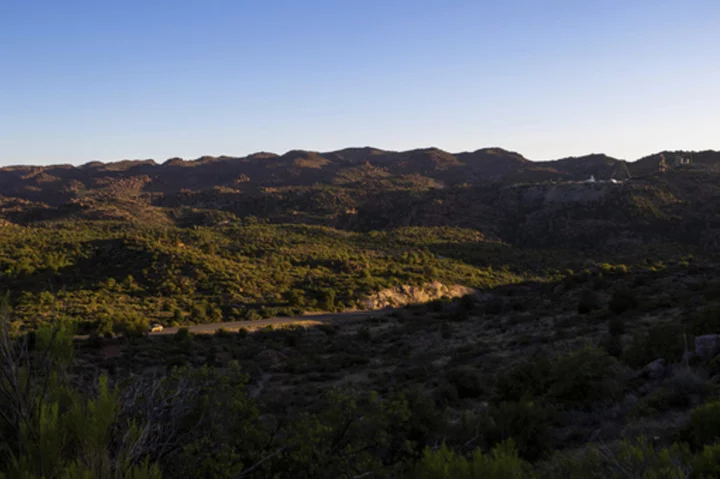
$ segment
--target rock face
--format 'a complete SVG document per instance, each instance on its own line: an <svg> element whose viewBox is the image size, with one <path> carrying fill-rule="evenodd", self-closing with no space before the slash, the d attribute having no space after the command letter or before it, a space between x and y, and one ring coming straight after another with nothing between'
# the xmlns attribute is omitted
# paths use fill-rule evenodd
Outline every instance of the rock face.
<svg viewBox="0 0 720 479"><path fill-rule="evenodd" d="M720 335L713 334L711 335L706 335L695 337L695 347L696 355L703 360L710 361L718 352L720 345Z"/></svg>
<svg viewBox="0 0 720 479"><path fill-rule="evenodd" d="M448 286L438 282L434 282L419 286L413 286L405 285L380 291L362 300L366 309L380 309L388 307L397 307L412 304L426 303L438 299L445 297L455 298L475 293L475 290L461 285L452 285Z"/></svg>

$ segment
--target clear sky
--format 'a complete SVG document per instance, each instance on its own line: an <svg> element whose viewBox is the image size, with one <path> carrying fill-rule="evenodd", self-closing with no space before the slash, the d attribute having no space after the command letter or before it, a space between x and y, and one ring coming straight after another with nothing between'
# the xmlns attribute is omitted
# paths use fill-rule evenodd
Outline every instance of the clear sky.
<svg viewBox="0 0 720 479"><path fill-rule="evenodd" d="M243 155L258 151L284 152L294 148L324 151L352 146L404 149L432 146L455 152L498 145L536 160L601 152L630 160L665 149L720 149L720 1L716 0L49 0L0 0L0 164L84 163L95 160L194 158L204 155Z"/></svg>

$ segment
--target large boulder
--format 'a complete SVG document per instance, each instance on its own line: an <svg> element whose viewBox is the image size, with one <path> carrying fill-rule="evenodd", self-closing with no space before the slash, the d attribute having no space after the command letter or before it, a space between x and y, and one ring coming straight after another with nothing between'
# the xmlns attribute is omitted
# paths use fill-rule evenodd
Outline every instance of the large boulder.
<svg viewBox="0 0 720 479"><path fill-rule="evenodd" d="M695 352L698 357L709 362L719 351L720 343L720 335L714 334L706 335L695 337Z"/></svg>
<svg viewBox="0 0 720 479"><path fill-rule="evenodd" d="M653 380L661 379L665 376L666 372L666 364L664 359L660 358L650 363L643 368L641 372L641 375Z"/></svg>

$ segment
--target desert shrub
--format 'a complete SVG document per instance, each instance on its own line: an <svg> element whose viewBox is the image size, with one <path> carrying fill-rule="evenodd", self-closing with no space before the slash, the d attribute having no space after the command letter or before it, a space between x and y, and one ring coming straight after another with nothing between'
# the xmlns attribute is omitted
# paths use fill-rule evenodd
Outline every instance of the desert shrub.
<svg viewBox="0 0 720 479"><path fill-rule="evenodd" d="M632 441L626 440L614 446L591 446L579 456L561 452L555 454L551 461L540 466L541 477L549 479L561 478L572 479L621 479L632 478L655 479L687 479L693 457L686 444L674 444L656 449L651 440L642 437Z"/></svg>
<svg viewBox="0 0 720 479"><path fill-rule="evenodd" d="M327 289L321 293L320 303L320 307L326 311L335 311L337 307L336 302L336 291L332 289Z"/></svg>
<svg viewBox="0 0 720 479"><path fill-rule="evenodd" d="M198 324L208 322L207 307L205 304L194 304L190 311L190 319L193 323Z"/></svg>
<svg viewBox="0 0 720 479"><path fill-rule="evenodd" d="M608 333L612 336L620 336L626 333L626 329L625 322L622 317L616 316L608 321Z"/></svg>
<svg viewBox="0 0 720 479"><path fill-rule="evenodd" d="M469 459L450 449L443 443L439 449L433 450L426 448L422 457L416 466L412 476L419 479L472 479L476 478L491 479L528 479L534 477L531 466L520 458L512 441L507 441L498 445L489 453L484 455L478 448Z"/></svg>
<svg viewBox="0 0 720 479"><path fill-rule="evenodd" d="M591 346L586 347L556 360L552 367L550 376L552 383L549 392L549 397L555 401L577 407L588 407L598 401L609 401L615 399L622 390L620 381L621 367L617 360L602 350Z"/></svg>
<svg viewBox="0 0 720 479"><path fill-rule="evenodd" d="M470 317L470 310L460 307L458 307L450 314L448 318L450 321L461 322L468 320Z"/></svg>
<svg viewBox="0 0 720 479"><path fill-rule="evenodd" d="M539 397L545 394L548 390L550 386L550 373L552 366L551 362L547 357L539 356L520 363L505 373L498 375L495 382L495 395L498 401L517 401L522 399Z"/></svg>
<svg viewBox="0 0 720 479"><path fill-rule="evenodd" d="M170 370L177 367L183 367L187 366L189 361L188 356L181 354L176 354L168 357L165 361L166 367Z"/></svg>
<svg viewBox="0 0 720 479"><path fill-rule="evenodd" d="M436 299L427 303L427 306L431 312L440 312L444 310L446 303L447 302L440 299Z"/></svg>
<svg viewBox="0 0 720 479"><path fill-rule="evenodd" d="M13 338L8 335L7 318L4 311L0 313L0 364L2 368L0 430L0 478L23 478L60 477L74 478L107 477L128 477L148 479L160 479L160 469L148 460L138 435L145 425L139 422L130 424L121 417L123 396L118 386L111 386L108 376L102 375L79 387L71 370L74 354L73 331L63 325L43 325L36 333L35 350L44 358L35 364L24 343L25 338ZM114 441L115 436L125 437L123 441Z"/></svg>
<svg viewBox="0 0 720 479"><path fill-rule="evenodd" d="M710 334L715 334L720 333L720 305L715 304L705 307L692 317L690 319L689 324L689 328L692 333L697 335Z"/></svg>
<svg viewBox="0 0 720 479"><path fill-rule="evenodd" d="M493 297L493 298L485 302L484 306L484 310L486 314L494 315L499 314L503 312L507 309L507 302L503 298L499 297Z"/></svg>
<svg viewBox="0 0 720 479"><path fill-rule="evenodd" d="M129 338L138 338L147 334L150 328L150 324L148 319L139 315L131 314L127 314L117 320L113 327L114 332L121 334Z"/></svg>
<svg viewBox="0 0 720 479"><path fill-rule="evenodd" d="M533 401L516 401L514 402L503 402L491 408L488 412L490 423L483 433L485 442L491 445L510 439L514 441L520 454L525 460L535 461L552 449L554 441L551 418L547 409L537 402Z"/></svg>
<svg viewBox="0 0 720 479"><path fill-rule="evenodd" d="M208 321L212 323L222 322L223 320L223 313L221 308L217 306L211 306L209 307L208 308Z"/></svg>
<svg viewBox="0 0 720 479"><path fill-rule="evenodd" d="M357 331L356 335L358 340L362 341L367 342L371 341L372 337L372 333L368 327L362 327Z"/></svg>
<svg viewBox="0 0 720 479"><path fill-rule="evenodd" d="M473 295L469 294L461 297L458 302L460 308L466 311L472 311L476 303L476 299Z"/></svg>
<svg viewBox="0 0 720 479"><path fill-rule="evenodd" d="M174 341L179 342L187 341L191 338L191 334L189 329L187 328L179 328L173 337Z"/></svg>
<svg viewBox="0 0 720 479"><path fill-rule="evenodd" d="M690 396L681 390L667 387L662 387L640 400L633 409L633 414L640 416L652 416L675 409L684 408L690 406Z"/></svg>
<svg viewBox="0 0 720 479"><path fill-rule="evenodd" d="M92 348L97 349L101 348L104 344L104 340L103 336L96 331L91 331L88 337L87 341L87 345Z"/></svg>
<svg viewBox="0 0 720 479"><path fill-rule="evenodd" d="M620 275L627 274L629 270L628 266L624 264L614 265L607 263L603 263L599 265L599 269L602 274L611 275Z"/></svg>
<svg viewBox="0 0 720 479"><path fill-rule="evenodd" d="M329 336L332 336L337 334L337 329L335 326L328 324L320 324L314 327L318 330L324 333Z"/></svg>
<svg viewBox="0 0 720 479"><path fill-rule="evenodd" d="M449 339L453 337L453 328L451 324L446 322L444 322L443 324L442 322L440 329L441 333L441 337L444 339Z"/></svg>
<svg viewBox="0 0 720 479"><path fill-rule="evenodd" d="M720 437L720 401L715 401L700 406L691 412L691 420L695 442L699 445L715 443Z"/></svg>
<svg viewBox="0 0 720 479"><path fill-rule="evenodd" d="M623 360L629 365L635 368L642 367L657 359L663 358L669 363L678 361L682 358L685 347L685 331L683 325L672 323L668 323L654 326L644 333L638 333L633 336L632 343L624 353Z"/></svg>
<svg viewBox="0 0 720 479"><path fill-rule="evenodd" d="M459 398L472 398L477 397L486 393L488 388L479 372L468 367L458 367L447 372L445 377L449 384L456 388Z"/></svg>
<svg viewBox="0 0 720 479"><path fill-rule="evenodd" d="M600 308L599 299L597 293L593 292L594 291L584 290L580 295L578 303L577 310L579 314L587 314L591 312Z"/></svg>
<svg viewBox="0 0 720 479"><path fill-rule="evenodd" d="M239 363L239 366L242 371L248 375L249 381L252 385L256 383L262 378L263 371L256 361L245 360Z"/></svg>
<svg viewBox="0 0 720 479"><path fill-rule="evenodd" d="M275 463L276 469L273 474L266 474L258 477L311 477L326 478L367 476L380 477L383 465L380 454L389 463L408 460L415 455L407 435L412 426L412 414L407 399L399 395L390 395L382 399L374 392L361 393L353 390L333 389L326 393L317 413L300 415L289 425L285 442L291 446Z"/></svg>
<svg viewBox="0 0 720 479"><path fill-rule="evenodd" d="M623 290L621 291L615 291L608 305L611 311L615 314L621 314L626 311L636 308L638 305L638 300L632 292Z"/></svg>
<svg viewBox="0 0 720 479"><path fill-rule="evenodd" d="M705 445L700 453L697 453L692 462L692 473L691 477L699 479L706 479L720 477L720 444Z"/></svg>
<svg viewBox="0 0 720 479"><path fill-rule="evenodd" d="M433 396L436 403L439 407L443 408L449 405L457 403L459 400L459 394L457 388L451 384L447 383L443 383L433 391Z"/></svg>
<svg viewBox="0 0 720 479"><path fill-rule="evenodd" d="M224 339L228 339L234 337L234 333L225 328L220 328L215 331L215 334L214 334L216 338Z"/></svg>
<svg viewBox="0 0 720 479"><path fill-rule="evenodd" d="M600 341L599 346L612 357L620 359L623 353L623 345L622 340L620 336L612 335L607 335Z"/></svg>

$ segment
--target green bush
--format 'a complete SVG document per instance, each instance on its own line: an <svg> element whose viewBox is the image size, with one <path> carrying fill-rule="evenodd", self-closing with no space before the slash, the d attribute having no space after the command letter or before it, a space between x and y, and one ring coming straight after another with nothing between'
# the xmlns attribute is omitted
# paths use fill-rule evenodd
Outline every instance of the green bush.
<svg viewBox="0 0 720 479"><path fill-rule="evenodd" d="M702 309L690 319L689 326L690 331L695 335L714 334L720 333L720 305L715 304L713 305L707 306Z"/></svg>
<svg viewBox="0 0 720 479"><path fill-rule="evenodd" d="M535 401L517 401L515 402L504 402L491 408L489 412L490 424L484 432L484 439L488 444L493 445L509 439L514 441L521 456L528 461L535 461L553 449L554 439L552 428L552 421L547 409Z"/></svg>
<svg viewBox="0 0 720 479"><path fill-rule="evenodd" d="M692 473L691 477L699 479L707 479L720 477L720 444L705 445L701 452L697 453L692 462Z"/></svg>
<svg viewBox="0 0 720 479"><path fill-rule="evenodd" d="M62 325L53 327L45 325L36 332L35 348L44 360L32 365L32 357L17 339L9 337L5 314L0 313L0 364L4 367L0 384L0 397L3 403L0 418L0 478L23 478L32 479L50 477L74 478L109 477L128 477L140 479L160 479L160 471L157 464L150 462L142 452L139 434L144 424L140 422L129 422L121 418L122 396L118 386L111 386L109 378L105 374L79 388L75 383L75 376L70 369L74 355L72 330ZM116 441L115 437L123 437L124 441ZM137 454L131 461L131 453Z"/></svg>
<svg viewBox="0 0 720 479"><path fill-rule="evenodd" d="M208 322L207 307L205 304L194 304L190 312L190 318L193 323L198 324L202 324Z"/></svg>
<svg viewBox="0 0 720 479"><path fill-rule="evenodd" d="M554 401L576 407L588 407L599 401L611 401L617 398L622 390L620 379L621 373L621 367L617 360L602 350L591 346L586 347L556 360L550 374L552 385L549 391L549 397Z"/></svg>
<svg viewBox="0 0 720 479"><path fill-rule="evenodd" d="M453 386L456 390L460 399L467 398L474 398L483 395L489 390L479 372L468 367L458 367L447 372L445 377L449 384Z"/></svg>
<svg viewBox="0 0 720 479"><path fill-rule="evenodd" d="M505 373L497 375L495 382L495 395L498 401L518 401L522 399L527 399L540 397L546 393L551 385L550 376L552 365L551 361L545 356L538 356L520 363Z"/></svg>
<svg viewBox="0 0 720 479"><path fill-rule="evenodd" d="M690 405L690 397L684 391L664 387L655 391L649 395L641 399L635 406L633 410L633 415L644 416L654 416L669 411L673 409L684 408Z"/></svg>
<svg viewBox="0 0 720 479"><path fill-rule="evenodd" d="M555 454L551 461L539 467L543 478L552 479L560 478L571 479L626 479L631 478L654 479L685 479L696 476L689 475L693 458L686 444L675 444L665 447L656 448L651 440L642 437L632 441L624 440L618 444L605 446L591 446L578 455L561 452Z"/></svg>
<svg viewBox="0 0 720 479"><path fill-rule="evenodd" d="M485 314L495 315L499 314L503 312L507 309L507 303L503 298L499 297L493 297L493 298L485 302L484 308Z"/></svg>
<svg viewBox="0 0 720 479"><path fill-rule="evenodd" d="M114 332L121 334L129 338L138 338L148 334L150 327L150 323L148 319L139 315L133 314L127 314L117 320L113 327Z"/></svg>
<svg viewBox="0 0 720 479"><path fill-rule="evenodd" d="M623 360L632 367L639 368L644 366L657 359L661 358L670 363L681 361L685 348L685 329L681 324L671 323L667 323L654 326L645 332L635 334L631 344L624 353Z"/></svg>
<svg viewBox="0 0 720 479"><path fill-rule="evenodd" d="M579 314L587 314L591 312L600 308L600 304L599 299L597 293L592 291L584 290L580 295L578 303L577 310Z"/></svg>
<svg viewBox="0 0 720 479"><path fill-rule="evenodd" d="M367 327L362 327L357 331L356 336L359 341L368 342L372 340L372 334L369 328Z"/></svg>
<svg viewBox="0 0 720 479"><path fill-rule="evenodd" d="M527 479L535 477L530 465L521 459L512 441L508 441L497 445L488 455L477 449L469 459L450 449L443 443L439 449L433 450L426 448L421 459L415 467L412 477L419 479Z"/></svg>
<svg viewBox="0 0 720 479"><path fill-rule="evenodd" d="M329 336L333 336L337 334L337 328L334 326L330 324L320 324L314 327L316 328L316 329L324 333Z"/></svg>
<svg viewBox="0 0 720 479"><path fill-rule="evenodd" d="M191 334L189 329L185 327L181 328L180 327L174 335L173 338L176 342L183 342L188 340L191 338Z"/></svg>
<svg viewBox="0 0 720 479"><path fill-rule="evenodd" d="M621 314L626 311L636 308L638 305L638 301L634 294L629 291L615 291L608 305L611 311L615 314Z"/></svg>
<svg viewBox="0 0 720 479"><path fill-rule="evenodd" d="M612 335L606 335L599 344L600 347L611 356L618 359L622 357L623 353L623 345L621 337Z"/></svg>
<svg viewBox="0 0 720 479"><path fill-rule="evenodd" d="M616 316L608 321L608 333L614 337L623 335L626 331L625 322L622 317Z"/></svg>
<svg viewBox="0 0 720 479"><path fill-rule="evenodd" d="M453 336L453 328L451 324L446 322L443 322L440 327L441 333L441 337L444 339L451 339Z"/></svg>
<svg viewBox="0 0 720 479"><path fill-rule="evenodd" d="M215 337L218 338L223 339L227 339L231 338L235 336L235 333L232 332L225 328L220 328L215 331Z"/></svg>
<svg viewBox="0 0 720 479"><path fill-rule="evenodd" d="M697 445L712 444L720 438L720 401L715 401L700 406L691 412L691 419L695 441Z"/></svg>

